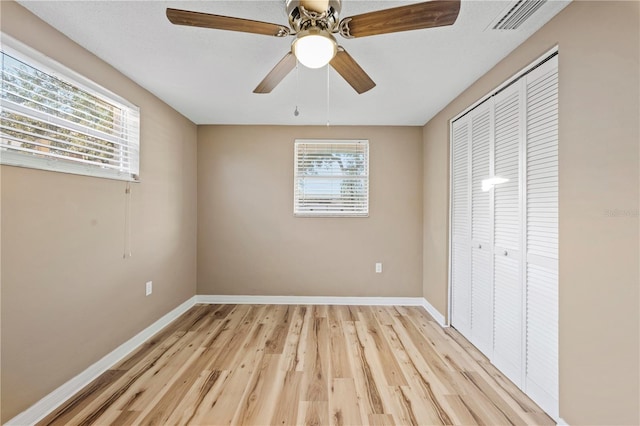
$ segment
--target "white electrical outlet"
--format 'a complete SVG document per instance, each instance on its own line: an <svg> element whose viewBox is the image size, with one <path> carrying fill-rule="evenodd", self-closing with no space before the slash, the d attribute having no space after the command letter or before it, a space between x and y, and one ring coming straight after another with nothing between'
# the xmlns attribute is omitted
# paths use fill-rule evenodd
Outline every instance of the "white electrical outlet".
<svg viewBox="0 0 640 426"><path fill-rule="evenodd" d="M382 273L382 262L377 262L375 265L375 272L378 273Z"/></svg>
<svg viewBox="0 0 640 426"><path fill-rule="evenodd" d="M146 281L146 296L148 296L152 294L152 281L148 281L147 283Z"/></svg>

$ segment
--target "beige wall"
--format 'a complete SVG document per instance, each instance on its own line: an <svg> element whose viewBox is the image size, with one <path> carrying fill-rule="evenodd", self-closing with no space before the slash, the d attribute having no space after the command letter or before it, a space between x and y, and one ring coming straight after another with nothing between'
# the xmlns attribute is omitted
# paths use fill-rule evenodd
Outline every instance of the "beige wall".
<svg viewBox="0 0 640 426"><path fill-rule="evenodd" d="M329 127L237 126L200 126L198 134L198 294L333 296L421 296L422 238L422 143L420 127ZM297 218L293 216L293 150L295 138L370 139L370 218ZM374 274L375 261L383 261L383 274Z"/></svg>
<svg viewBox="0 0 640 426"><path fill-rule="evenodd" d="M423 130L423 236L423 297L442 314L447 318L448 278L448 261L449 257L448 244L449 209L449 159L448 122L442 126L441 119L448 120L445 116L437 115Z"/></svg>
<svg viewBox="0 0 640 426"><path fill-rule="evenodd" d="M131 220L133 257L123 260L125 182L4 166L1 168L2 288L2 365L2 422L7 421L74 376L194 294L196 278L196 126L115 70L66 38L13 2L2 1L2 30L129 100L141 108L141 183L132 185ZM144 297L144 284L153 279L153 295Z"/></svg>
<svg viewBox="0 0 640 426"><path fill-rule="evenodd" d="M640 2L591 2L575 1L561 13L457 98L424 127L424 218L425 222L423 295L442 313L447 313L447 257L442 254L448 250L447 211L440 206L448 200L448 120L556 44L560 52L559 66L560 280L560 416L570 424L640 424L639 364L639 207L640 27Z"/></svg>

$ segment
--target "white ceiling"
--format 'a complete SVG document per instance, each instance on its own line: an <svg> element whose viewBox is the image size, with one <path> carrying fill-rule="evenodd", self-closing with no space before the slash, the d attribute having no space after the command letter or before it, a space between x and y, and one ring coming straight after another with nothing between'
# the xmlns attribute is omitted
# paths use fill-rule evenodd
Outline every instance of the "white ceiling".
<svg viewBox="0 0 640 426"><path fill-rule="evenodd" d="M378 85L370 91L359 96L333 69L310 70L301 66L286 77L271 94L253 94L253 89L290 48L292 39L173 25L166 18L165 11L168 7L258 20L287 25L287 18L283 1L42 1L18 0L20 4L63 33L119 70L197 124L249 124L324 125L329 121L331 125L423 125L452 100L566 6L569 1L549 1L517 30L501 31L488 29L490 23L515 1L462 1L459 17L453 26L375 36L348 40L338 36L338 40ZM416 2L343 0L341 17L408 4ZM297 104L300 114L296 117L293 113Z"/></svg>

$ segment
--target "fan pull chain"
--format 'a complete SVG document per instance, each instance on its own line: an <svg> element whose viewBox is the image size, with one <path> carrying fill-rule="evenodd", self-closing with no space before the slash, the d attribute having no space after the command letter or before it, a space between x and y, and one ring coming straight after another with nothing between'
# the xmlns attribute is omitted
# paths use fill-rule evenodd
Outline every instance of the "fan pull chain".
<svg viewBox="0 0 640 426"><path fill-rule="evenodd" d="M299 97L299 62L296 58L296 97L295 95L296 100L295 102L296 104L294 112L295 117L299 116L300 113L298 109Z"/></svg>
<svg viewBox="0 0 640 426"><path fill-rule="evenodd" d="M329 77L330 70L329 69L329 65L326 65L327 71L327 119L326 126L328 127L330 126L329 115L330 107L330 103L329 82L330 84Z"/></svg>
<svg viewBox="0 0 640 426"><path fill-rule="evenodd" d="M131 247L131 226L130 222L131 210L131 187L129 182L127 182L125 190L125 201L124 234L124 242L123 259L126 259L132 256Z"/></svg>

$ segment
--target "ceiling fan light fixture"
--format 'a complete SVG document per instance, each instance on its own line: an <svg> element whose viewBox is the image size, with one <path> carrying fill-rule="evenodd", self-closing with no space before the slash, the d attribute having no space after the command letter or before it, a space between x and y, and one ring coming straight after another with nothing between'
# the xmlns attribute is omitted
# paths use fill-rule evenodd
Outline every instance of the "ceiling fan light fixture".
<svg viewBox="0 0 640 426"><path fill-rule="evenodd" d="M315 29L311 29L300 32L298 36L292 45L292 51L301 64L309 68L320 68L325 66L333 59L337 52L337 44L335 39L331 34L326 31Z"/></svg>

